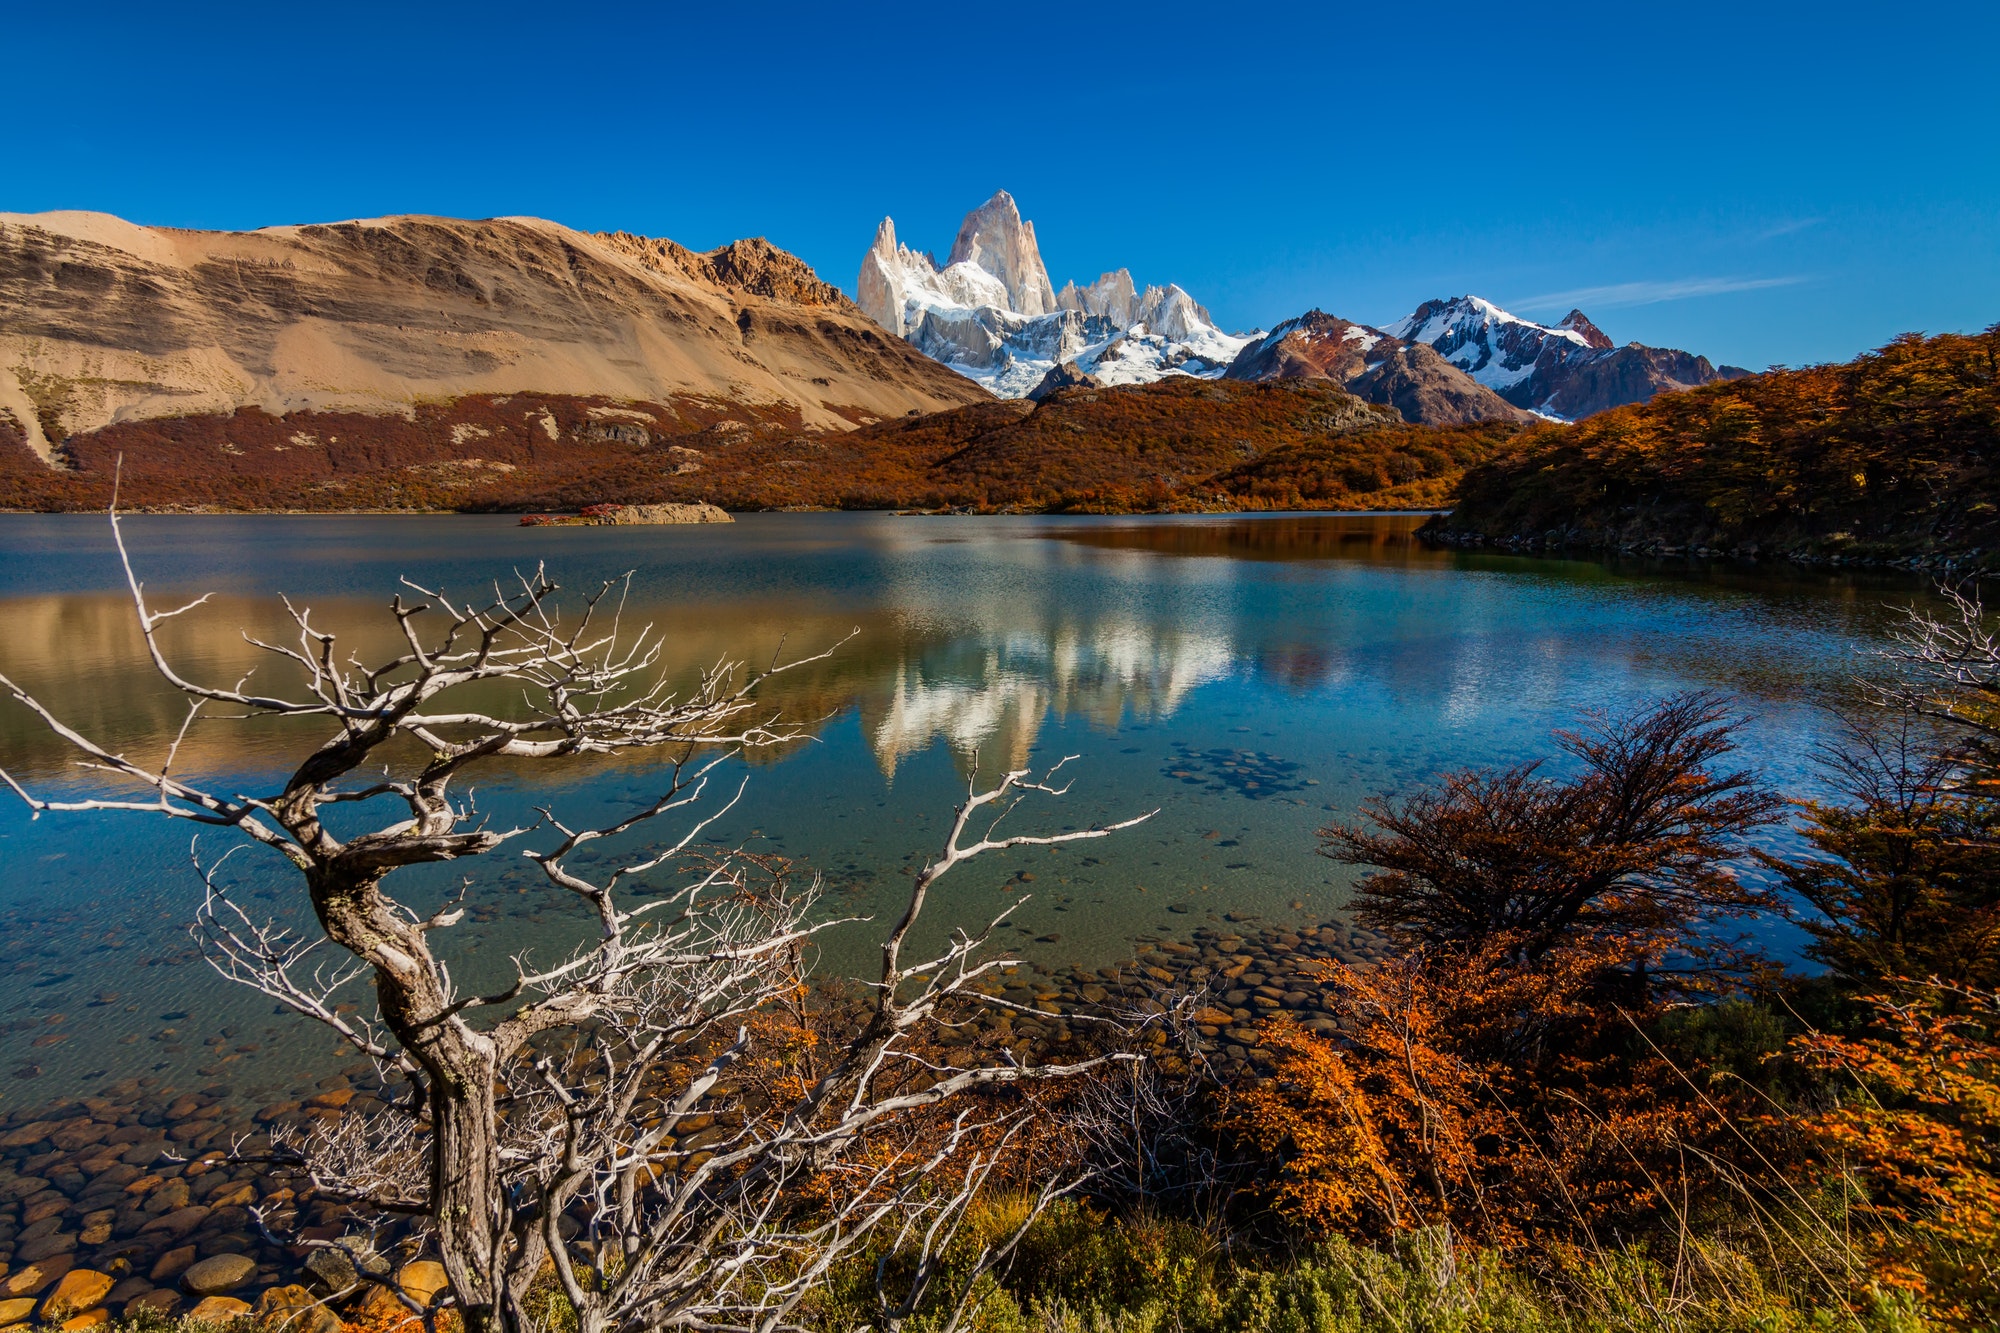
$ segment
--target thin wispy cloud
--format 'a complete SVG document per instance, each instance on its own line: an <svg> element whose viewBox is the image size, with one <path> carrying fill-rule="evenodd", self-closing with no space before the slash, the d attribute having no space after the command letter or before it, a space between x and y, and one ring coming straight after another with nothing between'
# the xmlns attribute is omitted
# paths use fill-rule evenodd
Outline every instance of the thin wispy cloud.
<svg viewBox="0 0 2000 1333"><path fill-rule="evenodd" d="M1767 240L1795 233L1817 225L1825 219L1817 217L1811 217L1776 223L1757 233L1756 240Z"/></svg>
<svg viewBox="0 0 2000 1333"><path fill-rule="evenodd" d="M1596 309L1614 309L1690 299L1730 293L1796 285L1807 280L1803 275L1762 278L1715 277L1633 282L1581 288L1542 294L1513 303L1523 310L1590 307Z"/></svg>

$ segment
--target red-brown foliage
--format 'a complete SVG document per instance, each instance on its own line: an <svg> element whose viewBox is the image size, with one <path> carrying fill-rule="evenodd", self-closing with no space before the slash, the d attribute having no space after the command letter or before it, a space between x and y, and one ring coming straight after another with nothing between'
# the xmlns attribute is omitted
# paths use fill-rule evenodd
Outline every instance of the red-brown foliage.
<svg viewBox="0 0 2000 1333"><path fill-rule="evenodd" d="M1407 943L1472 949L1493 938L1508 937L1533 956L1586 939L1618 940L1629 965L1649 970L1672 950L1699 956L1698 927L1772 908L1770 899L1728 869L1743 834L1775 821L1783 803L1747 772L1718 772L1715 765L1733 752L1738 726L1723 699L1690 692L1620 718L1593 715L1584 729L1557 733L1556 745L1580 764L1576 776L1558 780L1542 776L1540 763L1448 775L1435 786L1399 800L1377 799L1363 807L1372 827L1337 826L1323 831L1323 851L1338 860L1378 868L1359 888L1358 915Z"/></svg>
<svg viewBox="0 0 2000 1333"><path fill-rule="evenodd" d="M0 508L58 510L102 507L116 461L122 454L125 502L136 508L252 510L577 510L593 504L707 501L730 509L953 507L1120 512L1214 508L1403 508L1435 505L1464 466L1486 456L1510 435L1512 427L1415 429L1322 383L1237 384L1177 379L1143 387L1066 391L1040 404L999 402L860 426L855 432L804 433L794 411L701 399L641 404L543 394L481 396L416 406L407 417L307 411L274 418L257 410L123 423L68 439L60 449L68 471L50 470L0 427Z"/></svg>
<svg viewBox="0 0 2000 1333"><path fill-rule="evenodd" d="M1980 335L1906 336L1848 363L1788 370L1657 396L1648 403L1601 413L1576 426L1540 426L1462 480L1449 527L1455 531L1540 540L1547 532L1583 544L1759 545L1829 553L1885 555L1991 547L2000 539L2000 512L1994 500L1996 445L2000 445L2000 324Z"/></svg>

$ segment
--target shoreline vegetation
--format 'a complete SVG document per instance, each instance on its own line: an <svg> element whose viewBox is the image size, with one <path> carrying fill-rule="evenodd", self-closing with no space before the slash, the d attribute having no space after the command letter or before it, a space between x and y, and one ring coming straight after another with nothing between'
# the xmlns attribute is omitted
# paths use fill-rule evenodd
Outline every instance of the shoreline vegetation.
<svg viewBox="0 0 2000 1333"><path fill-rule="evenodd" d="M1785 370L1660 396L1649 403L1606 412L1573 426L1534 428L1467 470L1458 482L1450 517L1430 525L1428 539L1455 546L1791 560L1819 564L1875 564L1934 569L1990 568L2000 560L2000 499L1994 470L2000 458L2000 324L1976 335L1906 336L1848 363Z"/></svg>
<svg viewBox="0 0 2000 1333"><path fill-rule="evenodd" d="M1041 402L995 401L827 432L802 431L796 410L698 398L653 405L543 394L480 396L414 405L406 416L304 411L277 418L255 410L121 423L63 441L56 470L33 455L17 422L0 413L0 512L101 511L122 458L124 505L141 512L541 513L571 515L610 505L709 504L729 511L812 510L1102 514L1445 510L1421 535L1437 545L1954 569L1989 567L2000 548L1992 454L2000 426L2000 324L1979 335L1907 336L1849 363L1767 373L1678 392L1567 424L1414 427L1320 379L1251 383L1174 378L1139 387L1062 389Z"/></svg>

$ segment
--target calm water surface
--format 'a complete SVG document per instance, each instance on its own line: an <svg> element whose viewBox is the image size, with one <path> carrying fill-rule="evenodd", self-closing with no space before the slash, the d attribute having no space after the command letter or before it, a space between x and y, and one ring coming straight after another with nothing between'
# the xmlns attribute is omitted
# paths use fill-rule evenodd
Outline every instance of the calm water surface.
<svg viewBox="0 0 2000 1333"><path fill-rule="evenodd" d="M1694 685L1731 691L1753 715L1747 758L1790 792L1813 790L1812 748L1828 728L1822 707L1871 671L1895 608L1929 596L1918 582L1774 569L1670 569L1428 551L1409 538L1419 519L1403 516L1114 519L752 515L727 528L521 529L506 518L136 517L126 524L136 563L158 601L219 593L166 639L186 674L231 683L265 658L241 637L282 632L281 592L369 654L396 651L383 610L402 576L464 596L541 562L570 590L632 571L635 613L665 634L673 669L815 651L859 630L830 660L780 681L769 702L810 725L811 740L734 769L749 789L709 836L786 853L824 875L827 915L882 917L939 838L969 776L1076 754L1074 794L1021 820L1047 830L1161 808L1155 821L1115 839L975 863L946 882L934 925L974 924L1025 892L1008 946L1045 963L1114 961L1139 937L1180 934L1223 918L1268 923L1338 915L1351 876L1315 854L1315 831L1375 793L1400 791L1448 769L1544 754L1548 732L1590 707L1615 707ZM132 816L28 816L0 804L0 1098L37 1101L142 1071L257 1090L332 1060L325 1038L213 975L191 943L190 826ZM0 515L0 669L84 730L136 755L162 755L181 712L146 666L102 518ZM574 917L515 856L403 880L420 906L474 877L456 974L473 983L512 951L557 954L573 940ZM510 824L549 804L569 823L616 815L657 794L654 761L629 758L560 770L494 769L478 780L479 808ZM239 790L281 774L317 736L309 728L212 723L195 730L181 766ZM11 701L0 706L0 762L32 787L75 787L73 759ZM294 895L281 864L236 857L235 890L253 908L283 916ZM823 970L864 967L875 926L829 936ZM284 672L266 661L257 680L272 689Z"/></svg>

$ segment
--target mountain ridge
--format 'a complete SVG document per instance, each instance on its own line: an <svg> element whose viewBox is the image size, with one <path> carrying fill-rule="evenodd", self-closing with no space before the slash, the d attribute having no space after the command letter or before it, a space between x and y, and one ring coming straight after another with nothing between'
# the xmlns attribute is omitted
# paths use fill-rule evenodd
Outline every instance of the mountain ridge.
<svg viewBox="0 0 2000 1333"><path fill-rule="evenodd" d="M1206 379L1330 378L1370 402L1392 405L1419 425L1541 418L1573 419L1673 390L1749 374L1682 351L1632 343L1620 348L1578 308L1553 325L1534 324L1473 295L1424 301L1410 316L1376 328L1312 310L1263 333L1224 335L1208 310L1177 284L1140 288L1128 269L1109 270L1090 283L1052 286L1034 228L1003 189L965 215L945 263L900 241L892 218L883 218L856 275L857 305L888 331L1003 397L1041 399L1061 386L1142 384L1181 374ZM1365 346L1345 335L1365 329Z"/></svg>
<svg viewBox="0 0 2000 1333"><path fill-rule="evenodd" d="M418 403L475 393L554 392L659 403L687 396L795 413L806 428L847 430L858 421L979 402L986 392L893 339L804 263L759 237L700 254L668 241L617 233L595 236L535 218L469 220L410 215L234 232L145 227L104 213L0 214L0 406L21 422L30 448L52 466L65 436L132 420L248 409L409 413Z"/></svg>
<svg viewBox="0 0 2000 1333"><path fill-rule="evenodd" d="M1246 346L1224 374L1230 380L1261 382L1303 379L1327 379L1370 403L1393 407L1408 423L1437 425L1492 421L1530 421L1533 415L1515 407L1422 344L1405 343L1382 331L1315 309L1279 325L1268 334Z"/></svg>
<svg viewBox="0 0 2000 1333"><path fill-rule="evenodd" d="M1746 377L1752 373L1736 366L1716 366L1706 358L1675 349L1655 348L1631 341L1620 348L1577 308L1554 325L1541 325L1517 316L1480 297L1467 295L1425 301L1410 315L1383 327L1385 332L1404 341L1426 344L1514 406L1562 420L1576 420L1624 405L1646 401L1658 393Z"/></svg>
<svg viewBox="0 0 2000 1333"><path fill-rule="evenodd" d="M1848 362L1784 369L1665 394L1572 424L1538 426L1520 434L1460 478L1452 512L1429 525L1428 536L1445 544L1526 549L1608 550L1672 556L1782 557L1807 563L1898 563L1913 567L1992 570L2000 561L1999 475L1993 445L2000 422L2000 323L1979 334L1906 335Z"/></svg>
<svg viewBox="0 0 2000 1333"><path fill-rule="evenodd" d="M1036 402L990 398L934 413L884 419L846 431L801 431L796 412L747 413L741 404L687 400L661 404L543 394L475 395L417 405L409 415L322 411L269 415L258 409L129 421L72 436L63 446L68 468L49 469L28 451L13 415L0 409L0 510L102 511L116 483L126 508L159 512L475 512L578 509L594 504L709 503L736 510L802 507L872 509L967 507L983 511L1174 512L1294 508L1436 507L1462 469L1502 447L1518 428L1510 422L1444 427L1410 427L1391 409L1363 402L1326 379L1248 383L1175 376L1147 385L1059 389Z"/></svg>

